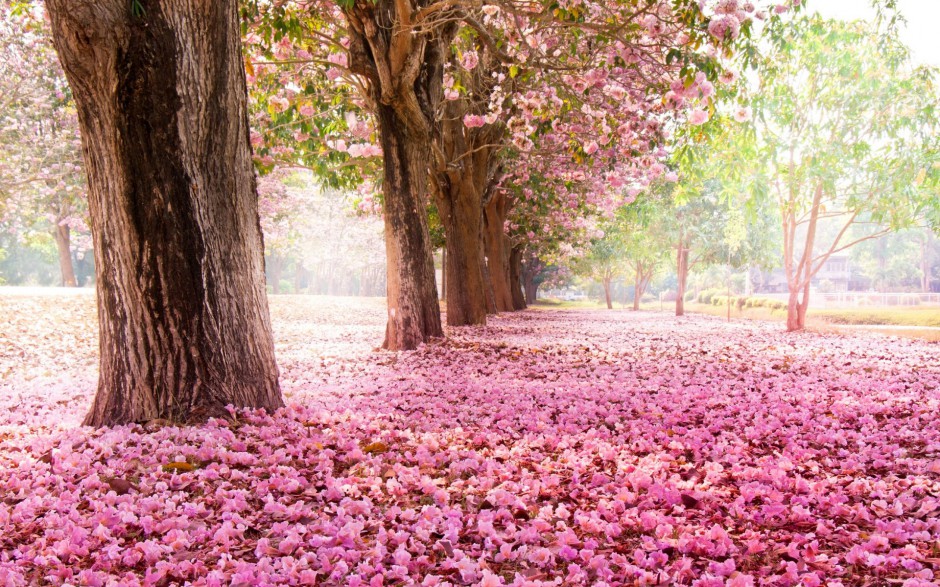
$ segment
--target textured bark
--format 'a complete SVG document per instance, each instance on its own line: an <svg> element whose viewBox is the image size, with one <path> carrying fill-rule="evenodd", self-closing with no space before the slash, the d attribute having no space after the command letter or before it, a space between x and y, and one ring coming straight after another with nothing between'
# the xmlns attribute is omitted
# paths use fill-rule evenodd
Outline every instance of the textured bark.
<svg viewBox="0 0 940 587"><path fill-rule="evenodd" d="M77 287L77 282L73 265L71 253L70 232L68 225L56 225L53 234L57 249L61 279L61 286L66 287Z"/></svg>
<svg viewBox="0 0 940 587"><path fill-rule="evenodd" d="M350 70L368 79L366 99L377 120L379 139L383 149L384 173L383 185L387 272L388 319L384 347L391 350L413 349L430 338L443 336L426 208L432 124L436 117L443 94L442 88L444 55L456 30L456 23L418 29L414 25L415 12L427 4L425 0L414 3L386 0L353 0L342 8L349 27Z"/></svg>
<svg viewBox="0 0 940 587"><path fill-rule="evenodd" d="M509 273L510 287L513 306L513 311L523 310L527 308L525 297L522 288L522 271L523 247L520 245L511 248L509 256Z"/></svg>
<svg viewBox="0 0 940 587"><path fill-rule="evenodd" d="M430 184L446 236L447 271L446 292L447 324L454 326L486 324L488 284L485 275L485 262L483 245L483 211L484 199L495 171L494 133L485 128L467 129L463 123L462 103L450 101L444 104L444 115L435 129L435 158L430 176Z"/></svg>
<svg viewBox="0 0 940 587"><path fill-rule="evenodd" d="M406 125L401 122L395 108L379 104L379 132L384 154L384 215L387 258L387 281L388 319L384 347L390 350L403 350L414 349L431 338L443 336L431 245L425 204L427 183L428 142L409 136Z"/></svg>
<svg viewBox="0 0 940 587"><path fill-rule="evenodd" d="M498 312L515 310L511 290L509 260L510 247L509 238L504 229L504 225L509 208L509 200L502 194L495 194L484 207L484 247L495 305Z"/></svg>
<svg viewBox="0 0 940 587"><path fill-rule="evenodd" d="M282 406L264 283L263 250L249 140L244 67L241 54L237 3L233 0L143 2L144 12L138 13L127 0L47 0L54 42L75 96L89 186L89 209L95 252L100 338L100 374L97 395L84 423L97 426L161 419L186 422L227 415L226 406L274 409Z"/></svg>
<svg viewBox="0 0 940 587"><path fill-rule="evenodd" d="M456 326L485 324L487 311L481 242L482 236L482 197L483 187L473 174L454 171L436 179L434 192L446 236L445 293L448 325Z"/></svg>

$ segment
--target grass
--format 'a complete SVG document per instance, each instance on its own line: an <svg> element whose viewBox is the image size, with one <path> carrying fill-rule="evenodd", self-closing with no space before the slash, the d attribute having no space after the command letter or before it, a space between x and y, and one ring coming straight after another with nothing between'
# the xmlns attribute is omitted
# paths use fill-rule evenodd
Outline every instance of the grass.
<svg viewBox="0 0 940 587"><path fill-rule="evenodd" d="M862 325L883 325L940 327L940 307L918 307L891 308L863 308L810 310L811 315L835 324Z"/></svg>
<svg viewBox="0 0 940 587"><path fill-rule="evenodd" d="M809 310L807 325L810 329L820 331L842 331L862 329L868 332L940 342L940 330L930 330L930 328L940 328L940 307L920 306L916 307L883 307ZM786 310L775 310L764 307L738 309L734 304L731 309L731 318L779 322L786 321ZM605 307L604 302L596 300L566 301L551 299L540 299L534 307L558 309L601 309ZM727 314L727 306L686 302L686 312L705 314L725 318ZM674 302L663 303L652 302L642 304L641 310L674 312ZM624 305L614 302L614 309L630 309L630 304Z"/></svg>

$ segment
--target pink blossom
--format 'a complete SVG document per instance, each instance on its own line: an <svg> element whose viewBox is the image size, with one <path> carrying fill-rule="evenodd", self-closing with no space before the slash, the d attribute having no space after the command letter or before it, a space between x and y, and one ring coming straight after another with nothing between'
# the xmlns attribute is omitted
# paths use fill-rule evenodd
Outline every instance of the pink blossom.
<svg viewBox="0 0 940 587"><path fill-rule="evenodd" d="M710 117L708 111L701 109L694 109L691 113L689 119L690 124L695 125L699 125L703 124L708 121Z"/></svg>
<svg viewBox="0 0 940 587"><path fill-rule="evenodd" d="M468 114L464 116L463 121L465 127L470 128L482 127L485 123L484 117L479 115L472 114Z"/></svg>

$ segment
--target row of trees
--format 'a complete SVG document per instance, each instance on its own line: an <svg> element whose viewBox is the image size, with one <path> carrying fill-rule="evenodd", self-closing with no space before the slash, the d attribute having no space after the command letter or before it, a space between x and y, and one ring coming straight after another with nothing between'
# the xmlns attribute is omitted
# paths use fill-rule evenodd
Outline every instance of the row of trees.
<svg viewBox="0 0 940 587"><path fill-rule="evenodd" d="M101 356L99 389L86 423L96 425L164 418L186 420L226 414L227 404L273 409L282 406L264 288L263 254L253 156L263 168L277 162L312 167L337 187L377 178L385 224L389 315L385 346L391 349L411 348L441 333L426 207L430 193L441 219L448 247L449 320L462 323L482 322L491 291L495 310L500 308L498 280L520 279L522 252L512 240L514 230L529 236L584 230L582 208L612 209L622 194L632 197L663 170L656 145L668 117L690 105L706 105L718 70L713 58L749 28L755 7L723 0L708 8L696 1L621 3L585 2L565 8L553 4L345 0L338 3L273 1L237 7L236 2L47 0L52 36L73 94L82 135L98 292ZM265 109L249 108L241 23L246 25L254 96L272 79ZM257 138L249 132L250 111L265 125ZM501 243L485 243L483 233L498 235Z"/></svg>
<svg viewBox="0 0 940 587"><path fill-rule="evenodd" d="M788 6L778 5L772 17L747 2L581 2L567 7L529 2L311 1L236 2L47 0L53 38L74 96L88 173L89 210L96 262L101 349L100 387L87 423L95 425L163 418L186 420L225 414L226 404L273 409L281 405L264 286L263 252L254 164L266 172L285 166L310 168L330 187L376 186L374 197L383 212L387 262L388 322L385 347L409 349L442 332L434 276L428 203L440 219L446 251L447 313L450 324L483 323L488 312L522 307L522 282L533 283L541 262L599 234L593 215L610 218L647 188L668 178L663 138L688 120L705 138L719 136L707 126L717 122L714 83L734 81L716 59L745 41L756 18L777 22ZM772 171L791 194L818 193L836 184L790 171ZM737 164L719 178L725 199L732 181L739 185L750 170ZM757 148L756 133L742 134L736 148ZM679 184L710 181L680 169ZM797 266L797 275L817 261L809 252ZM883 142L907 137L906 131L884 131ZM811 205L810 219L822 215L821 197ZM778 37L773 47L783 51L789 44ZM241 35L245 34L248 60L243 59Z"/></svg>

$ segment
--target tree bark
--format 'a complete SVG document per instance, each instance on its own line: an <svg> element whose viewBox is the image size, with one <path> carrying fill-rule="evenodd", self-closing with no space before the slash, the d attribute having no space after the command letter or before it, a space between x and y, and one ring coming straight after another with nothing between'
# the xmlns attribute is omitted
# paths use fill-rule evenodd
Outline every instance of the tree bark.
<svg viewBox="0 0 940 587"><path fill-rule="evenodd" d="M54 42L76 99L89 185L89 208L95 253L100 337L100 375L96 397L84 423L95 426L165 419L184 422L228 415L226 406L274 409L282 406L264 283L263 248L257 205L257 192L248 136L247 95L236 1L177 0L150 2L138 13L127 0L47 0Z"/></svg>
<svg viewBox="0 0 940 587"><path fill-rule="evenodd" d="M537 300L537 293L538 287L533 279L525 275L524 284L523 282L525 297L525 301L527 305L533 305Z"/></svg>
<svg viewBox="0 0 940 587"><path fill-rule="evenodd" d="M387 274L388 319L384 347L390 350L411 350L433 337L443 336L426 208L432 125L436 118L443 95L442 85L445 51L456 31L456 23L424 28L414 26L415 11L423 7L423 3L394 2L389 0L354 0L341 6L348 25L350 70L368 79L366 101L376 117L379 140L383 150L384 174L383 184Z"/></svg>
<svg viewBox="0 0 940 587"><path fill-rule="evenodd" d="M481 243L483 223L482 193L484 186L477 173L472 173L474 168L469 162L463 169L454 169L438 174L434 182L434 193L446 237L446 304L447 324L453 326L486 324L487 306Z"/></svg>
<svg viewBox="0 0 940 587"><path fill-rule="evenodd" d="M53 232L54 238L57 248L61 279L60 286L67 287L76 287L77 283L71 254L70 233L69 225L57 224Z"/></svg>
<svg viewBox="0 0 940 587"><path fill-rule="evenodd" d="M522 270L523 246L518 245L511 248L509 257L510 279L510 287L513 306L513 311L524 310L527 306L521 284Z"/></svg>
<svg viewBox="0 0 940 587"><path fill-rule="evenodd" d="M611 277L605 276L602 281L604 290L607 309L613 309L611 294Z"/></svg>
<svg viewBox="0 0 940 587"><path fill-rule="evenodd" d="M394 107L378 103L377 108L380 140L382 144L385 176L383 184L385 236L386 241L388 318L384 348L391 350L410 350L434 337L443 335L426 209L429 145L425 138L410 136L409 128L400 118Z"/></svg>
<svg viewBox="0 0 940 587"><path fill-rule="evenodd" d="M509 238L504 229L504 225L509 208L509 202L506 196L498 193L494 195L484 208L485 227L484 242L486 257L497 311L502 312L515 310L511 290L509 259Z"/></svg>

